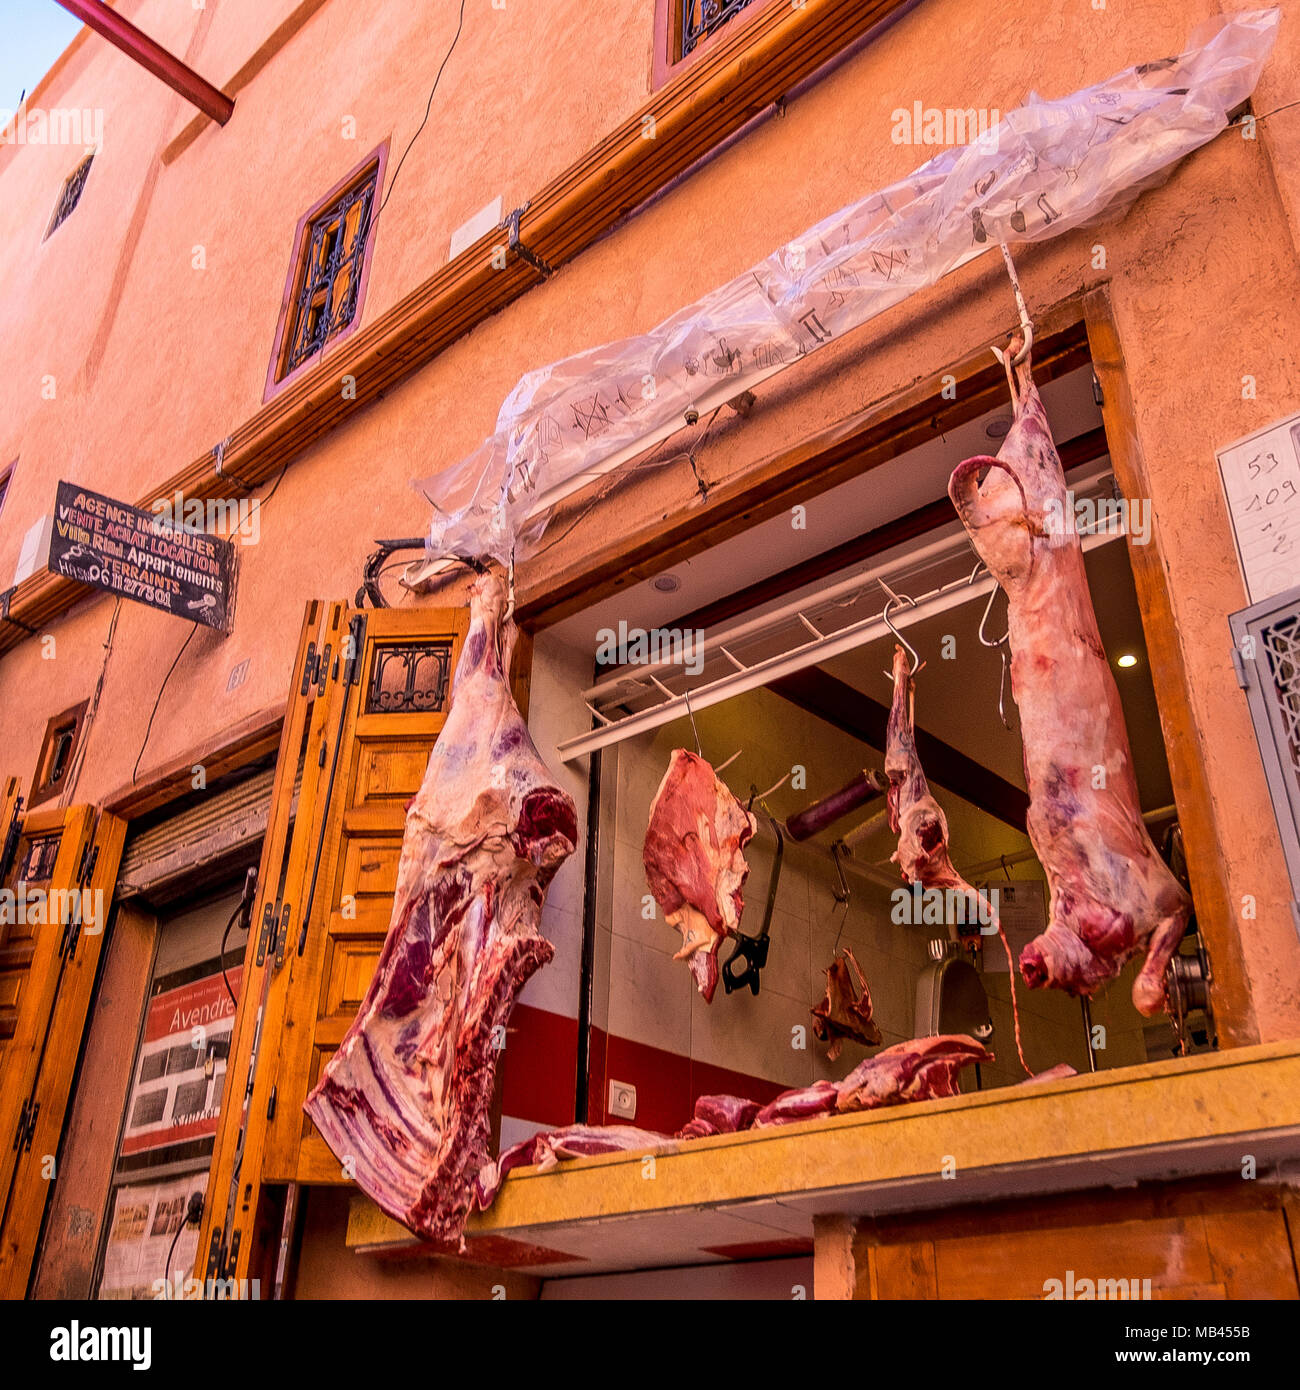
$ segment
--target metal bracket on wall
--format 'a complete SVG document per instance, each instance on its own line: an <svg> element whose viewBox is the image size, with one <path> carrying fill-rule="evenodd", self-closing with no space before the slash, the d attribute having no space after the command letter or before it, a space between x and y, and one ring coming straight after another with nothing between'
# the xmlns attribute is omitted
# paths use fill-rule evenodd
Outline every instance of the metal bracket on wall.
<svg viewBox="0 0 1300 1390"><path fill-rule="evenodd" d="M423 550L425 545L423 536L374 541L378 548L369 555L363 569L363 584L356 594L354 604L358 608L364 607L367 598L374 609L390 608L379 587L380 574L393 553L406 550Z"/></svg>
<svg viewBox="0 0 1300 1390"><path fill-rule="evenodd" d="M229 436L215 445L212 451L215 462L214 472L216 476L224 481L230 481L246 491L251 491L258 485L248 482L225 470L223 464L225 451L232 440Z"/></svg>
<svg viewBox="0 0 1300 1390"><path fill-rule="evenodd" d="M520 231L520 221L522 215L530 205L526 203L510 213L505 222L509 240L509 249L517 254L522 260L540 273L546 280L555 274L555 269L547 262L528 248L521 240Z"/></svg>

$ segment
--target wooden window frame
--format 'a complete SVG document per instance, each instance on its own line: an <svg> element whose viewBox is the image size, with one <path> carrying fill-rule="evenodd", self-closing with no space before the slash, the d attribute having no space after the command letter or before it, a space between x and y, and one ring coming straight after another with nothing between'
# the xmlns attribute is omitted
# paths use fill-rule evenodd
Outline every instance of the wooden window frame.
<svg viewBox="0 0 1300 1390"><path fill-rule="evenodd" d="M0 517L3 516L4 508L10 492L17 466L18 460L14 459L8 466L0 470Z"/></svg>
<svg viewBox="0 0 1300 1390"><path fill-rule="evenodd" d="M789 4L791 0L752 0L749 6L698 43L691 53L681 57L682 17L682 0L655 0L655 22L653 54L652 91L657 91L669 81L686 71L727 37L735 35L766 9Z"/></svg>
<svg viewBox="0 0 1300 1390"><path fill-rule="evenodd" d="M282 298L263 397L264 403L319 363L326 352L343 341L359 327L362 318L375 242L374 227L383 190L389 142L385 140L354 167L300 217L293 232L290 265ZM284 370L292 339L297 296L306 267L311 227L330 207L373 175L375 182L375 199L370 231L361 254L356 306L350 322L326 340L319 351L311 354L289 371Z"/></svg>
<svg viewBox="0 0 1300 1390"><path fill-rule="evenodd" d="M59 784L46 784L47 765L53 750L56 737L71 724L71 739L66 766L70 766L78 748L84 727L89 700L84 700L48 719L32 781L28 807L33 808L58 796L64 788Z"/></svg>

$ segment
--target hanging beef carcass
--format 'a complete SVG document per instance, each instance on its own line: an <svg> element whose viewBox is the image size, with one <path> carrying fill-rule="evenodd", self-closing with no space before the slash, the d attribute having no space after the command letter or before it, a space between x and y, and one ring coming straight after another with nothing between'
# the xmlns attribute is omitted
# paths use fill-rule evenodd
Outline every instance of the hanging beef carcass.
<svg viewBox="0 0 1300 1390"><path fill-rule="evenodd" d="M509 668L517 630L505 613L505 585L491 572L475 583L468 631L454 677L449 714L431 754L422 786L408 809L391 924L375 974L356 1018L304 1106L331 1149L375 1203L415 1232L436 1241L459 1243L481 1170L489 1166L489 1111L506 1022L523 983L554 954L538 927L545 888L576 844L576 805L545 768L511 694Z"/></svg>
<svg viewBox="0 0 1300 1390"><path fill-rule="evenodd" d="M839 1057L844 1041L848 1039L869 1046L878 1046L882 1040L880 1030L874 1021L872 1000L867 980L851 949L845 945L826 970L827 984L823 1000L812 1010L814 1035L821 1041L830 1043L827 1053L827 1061L834 1061ZM855 990L854 973L858 981Z"/></svg>
<svg viewBox="0 0 1300 1390"><path fill-rule="evenodd" d="M675 750L653 801L644 842L643 859L647 883L668 924L679 929L684 943L673 959L686 960L704 1001L711 1002L718 982L717 950L723 939L737 928L744 907L742 889L750 869L742 851L755 832L756 822L704 759L684 749Z"/></svg>
<svg viewBox="0 0 1300 1390"><path fill-rule="evenodd" d="M996 458L969 458L954 471L948 489L978 554L1008 596L1012 692L1020 714L1030 806L1027 829L1051 888L1049 927L1020 952L1021 973L1031 987L1050 986L1088 997L1142 950L1147 956L1133 987L1133 1002L1143 1015L1155 1014L1165 1005L1165 971L1189 920L1190 900L1157 853L1144 826L1120 699L1099 634L1063 471L1027 361L1013 369L1014 422Z"/></svg>

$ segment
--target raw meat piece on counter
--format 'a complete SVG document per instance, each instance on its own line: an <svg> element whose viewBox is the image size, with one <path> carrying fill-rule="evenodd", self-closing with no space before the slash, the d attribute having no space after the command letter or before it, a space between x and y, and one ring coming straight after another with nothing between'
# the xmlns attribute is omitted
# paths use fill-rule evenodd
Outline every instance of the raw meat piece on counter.
<svg viewBox="0 0 1300 1390"><path fill-rule="evenodd" d="M984 1046L966 1035L938 1035L904 1041L866 1059L841 1082L818 1081L811 1087L787 1091L759 1112L753 1127L760 1128L831 1113L847 1113L957 1095L956 1073L969 1064L992 1062L995 1056Z"/></svg>
<svg viewBox="0 0 1300 1390"><path fill-rule="evenodd" d="M718 983L717 951L723 939L738 927L744 904L741 890L750 869L742 851L755 832L756 821L702 757L679 748L671 754L670 763L651 806L642 854L648 886L669 924L680 930L684 943L673 959L686 960L704 1001L711 1002Z"/></svg>
<svg viewBox="0 0 1300 1390"><path fill-rule="evenodd" d="M1058 1063L1050 1068L1024 1079L1018 1084L1025 1085L1037 1082L1047 1082L1064 1079L1078 1075L1077 1071L1072 1065L1065 1063Z"/></svg>
<svg viewBox="0 0 1300 1390"><path fill-rule="evenodd" d="M760 1108L759 1103L749 1099L728 1095L709 1095L697 1098L694 1107L694 1118L710 1123L720 1133L741 1131L750 1127Z"/></svg>
<svg viewBox="0 0 1300 1390"><path fill-rule="evenodd" d="M1133 1002L1144 1016L1165 1007L1165 972L1188 923L1191 901L1154 848L1143 820L1119 694L1101 641L1064 474L1027 361L1013 369L1014 422L996 458L976 456L957 466L948 489L977 552L1008 597L1012 693L1020 713L1026 778L1031 801L1027 829L1052 891L1049 926L1020 952L1021 972L1030 987L1051 986L1089 997L1139 952L1147 956L1133 987Z"/></svg>
<svg viewBox="0 0 1300 1390"><path fill-rule="evenodd" d="M480 1169L474 1191L480 1210L491 1204L505 1176L514 1168L536 1163L543 1172L562 1159L614 1152L656 1154L680 1151L681 1143L719 1133L774 1126L828 1114L852 1112L955 1095L957 1071L973 1062L991 1062L994 1055L973 1039L958 1034L905 1041L866 1060L841 1083L822 1080L810 1087L788 1090L760 1109L756 1102L732 1096L704 1096L695 1101L695 1117L674 1137L629 1126L574 1126L536 1134L506 1150L496 1162Z"/></svg>
<svg viewBox="0 0 1300 1390"><path fill-rule="evenodd" d="M623 1151L647 1153L663 1152L678 1147L674 1137L630 1126L593 1126L575 1125L538 1133L506 1149L494 1163L487 1164L478 1172L475 1190L478 1208L485 1209L492 1203L503 1179L513 1168L537 1165L544 1173L562 1159L584 1157Z"/></svg>
<svg viewBox="0 0 1300 1390"><path fill-rule="evenodd" d="M460 1243L480 1171L489 1164L489 1112L503 1031L521 986L554 952L538 927L545 889L577 840L575 804L542 763L511 693L509 667L517 630L506 614L506 590L499 575L490 572L476 583L471 602L471 619L454 679L449 714L430 756L422 786L408 809L391 924L375 974L355 1020L304 1106L337 1158L352 1167L358 1184L382 1209L417 1233L440 1242Z"/></svg>
<svg viewBox="0 0 1300 1390"><path fill-rule="evenodd" d="M819 1041L830 1042L826 1060L835 1061L840 1054L845 1038L870 1046L879 1045L883 1038L873 1018L873 1007L868 983L851 949L846 945L827 969L827 985L825 997L812 1011L815 1021L812 1028ZM850 965L857 978L857 993L850 970Z"/></svg>

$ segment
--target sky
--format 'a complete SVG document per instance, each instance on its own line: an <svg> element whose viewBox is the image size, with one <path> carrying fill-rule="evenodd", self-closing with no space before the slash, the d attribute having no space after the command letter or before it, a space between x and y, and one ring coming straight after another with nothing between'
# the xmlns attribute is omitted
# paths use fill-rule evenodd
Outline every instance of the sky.
<svg viewBox="0 0 1300 1390"><path fill-rule="evenodd" d="M0 116L15 109L22 91L31 92L79 30L81 23L53 0L0 0Z"/></svg>

